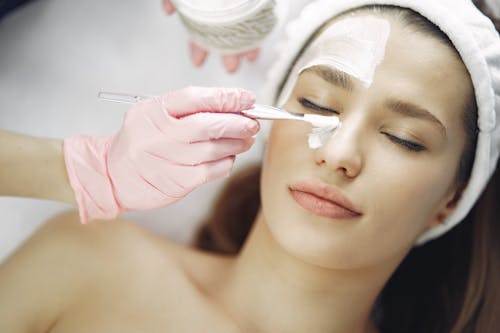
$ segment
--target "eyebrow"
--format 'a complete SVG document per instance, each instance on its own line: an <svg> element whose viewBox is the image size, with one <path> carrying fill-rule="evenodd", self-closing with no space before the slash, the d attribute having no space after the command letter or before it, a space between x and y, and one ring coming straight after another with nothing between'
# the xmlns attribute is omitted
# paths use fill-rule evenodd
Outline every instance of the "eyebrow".
<svg viewBox="0 0 500 333"><path fill-rule="evenodd" d="M315 74L319 76L324 80L331 84L346 90L348 91L352 91L354 87L354 83L352 77L348 74L337 69L333 69L329 67L318 65L305 69L302 73L306 72L310 72Z"/></svg>
<svg viewBox="0 0 500 333"><path fill-rule="evenodd" d="M430 121L438 126L443 137L447 137L445 127L439 119L426 109L420 106L410 102L399 100L395 98L390 98L384 103L385 107L399 114L409 117ZM354 89L354 82L352 76L340 70L321 65L317 65L306 69L301 73L308 72L316 74L326 81L333 85L337 86L350 92Z"/></svg>
<svg viewBox="0 0 500 333"><path fill-rule="evenodd" d="M398 99L390 98L384 104L385 107L399 114L409 117L411 117L429 121L435 124L439 127L441 134L446 138L446 130L442 122L437 119L431 112L424 108L413 103L399 100Z"/></svg>

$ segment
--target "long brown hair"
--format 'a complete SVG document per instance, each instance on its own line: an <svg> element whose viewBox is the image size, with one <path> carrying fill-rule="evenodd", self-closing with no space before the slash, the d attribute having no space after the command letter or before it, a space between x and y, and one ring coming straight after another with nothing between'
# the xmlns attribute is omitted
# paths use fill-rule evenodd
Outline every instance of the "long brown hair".
<svg viewBox="0 0 500 333"><path fill-rule="evenodd" d="M381 331L385 333L445 333L483 333L500 332L500 209L497 208L500 196L500 168L497 168L486 189L473 208L462 222L443 236L422 246L413 248L395 271L380 294L374 308L373 315ZM202 249L227 254L236 254L242 246L256 216L260 203L259 182L261 168L256 165L247 168L231 179L215 203L214 210L199 230L195 239L195 246ZM468 140L461 159L457 180L459 185L466 184L469 177L475 151L477 114L474 99L465 109L463 121ZM410 10L391 6L370 6L363 9L375 9L379 11L397 11L397 16L453 48L447 36L425 18Z"/></svg>

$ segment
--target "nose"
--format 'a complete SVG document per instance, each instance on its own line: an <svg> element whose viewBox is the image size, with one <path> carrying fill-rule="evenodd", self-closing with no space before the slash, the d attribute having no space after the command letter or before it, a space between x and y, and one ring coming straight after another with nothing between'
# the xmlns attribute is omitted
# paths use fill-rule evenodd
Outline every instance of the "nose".
<svg viewBox="0 0 500 333"><path fill-rule="evenodd" d="M319 166L327 167L331 171L338 173L347 178L354 178L359 175L363 167L362 139L363 135L363 130L361 124L356 124L354 120L350 122L343 121L329 140L322 146L316 149L314 153L315 163Z"/></svg>

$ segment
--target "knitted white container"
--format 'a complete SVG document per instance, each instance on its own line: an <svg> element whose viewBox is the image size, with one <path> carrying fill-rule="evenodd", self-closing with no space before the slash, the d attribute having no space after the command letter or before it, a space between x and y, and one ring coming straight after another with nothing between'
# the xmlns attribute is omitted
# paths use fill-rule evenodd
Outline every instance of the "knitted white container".
<svg viewBox="0 0 500 333"><path fill-rule="evenodd" d="M173 2L183 23L187 29L193 41L204 48L218 51L222 53L234 53L247 51L256 47L283 21L286 14L287 0L174 0Z"/></svg>

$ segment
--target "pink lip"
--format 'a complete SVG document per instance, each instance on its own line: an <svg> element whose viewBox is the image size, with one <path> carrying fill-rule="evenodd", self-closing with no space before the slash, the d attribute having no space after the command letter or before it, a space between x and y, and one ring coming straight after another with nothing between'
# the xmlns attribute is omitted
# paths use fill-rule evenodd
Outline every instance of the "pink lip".
<svg viewBox="0 0 500 333"><path fill-rule="evenodd" d="M358 217L362 214L342 193L335 188L323 182L308 180L296 182L289 185L290 192L295 201L304 209L317 215L334 219L350 219Z"/></svg>

